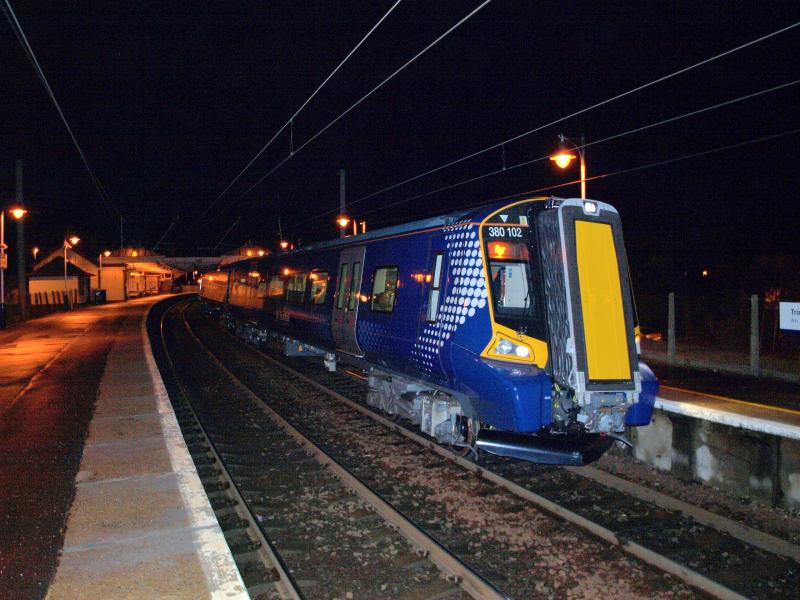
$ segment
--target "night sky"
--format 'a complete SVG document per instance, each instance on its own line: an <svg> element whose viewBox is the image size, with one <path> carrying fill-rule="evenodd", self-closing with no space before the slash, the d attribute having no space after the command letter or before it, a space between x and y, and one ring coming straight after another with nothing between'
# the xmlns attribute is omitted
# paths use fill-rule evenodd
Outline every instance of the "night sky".
<svg viewBox="0 0 800 600"><path fill-rule="evenodd" d="M287 155L290 136L283 135L201 221L197 218L393 3L338 1L321 2L94 3L12 2L13 8L86 155L124 218L124 242L153 246L176 217L178 221L158 250L174 254L207 254L237 218L220 251L247 241L275 245L279 216L287 238L308 241L335 236L332 215L314 218L338 206L338 169L347 169L348 199L355 199L568 114L799 21L797 2L754 3L493 2L247 194L242 193ZM800 290L800 193L800 134L676 163L588 182L589 196L612 203L620 210L637 287L657 292L709 267L716 280L748 287L780 284ZM56 112L6 20L0 23L0 200L14 199L14 159L26 160L27 241L50 250L68 233L79 234L86 254L120 244L117 216L101 202ZM506 165L544 156L555 147L558 133L595 140L800 78L800 27L507 145ZM798 86L586 149L590 177L800 128ZM300 145L481 2L403 2L294 121L294 147ZM576 179L578 169L557 173L547 160L379 211L381 207L501 168L503 155L497 150L355 205L351 211L366 218L371 229ZM578 185L544 193L576 197Z"/></svg>

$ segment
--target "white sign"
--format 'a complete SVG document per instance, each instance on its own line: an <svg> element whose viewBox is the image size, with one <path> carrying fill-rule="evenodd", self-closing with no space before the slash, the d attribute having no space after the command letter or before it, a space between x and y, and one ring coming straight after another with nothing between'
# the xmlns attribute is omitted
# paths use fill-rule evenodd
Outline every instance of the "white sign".
<svg viewBox="0 0 800 600"><path fill-rule="evenodd" d="M779 326L781 330L796 332L800 333L800 302L779 302Z"/></svg>

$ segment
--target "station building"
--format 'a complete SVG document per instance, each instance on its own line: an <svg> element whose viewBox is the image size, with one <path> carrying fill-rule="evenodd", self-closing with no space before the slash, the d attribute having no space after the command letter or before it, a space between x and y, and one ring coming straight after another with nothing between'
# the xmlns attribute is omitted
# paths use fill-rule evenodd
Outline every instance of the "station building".
<svg viewBox="0 0 800 600"><path fill-rule="evenodd" d="M44 257L35 264L29 277L29 292L31 304L63 304L65 294L73 304L84 304L90 301L92 290L105 290L107 301L121 301L141 296L172 291L173 282L184 275L184 271L169 264L168 259L145 248L129 246L99 256L95 259L88 258L72 248L59 248ZM64 256L67 260L66 279L64 275Z"/></svg>
<svg viewBox="0 0 800 600"><path fill-rule="evenodd" d="M169 264L169 259L146 248L135 246L129 246L110 252L107 257L104 253L98 257L98 269L99 281L96 288L106 290L106 300L111 301L122 300L148 295L170 292L175 281L184 275L184 271Z"/></svg>
<svg viewBox="0 0 800 600"><path fill-rule="evenodd" d="M66 248L67 266L65 278L64 261L65 249L58 248L35 263L28 277L28 288L31 305L48 304L55 305L64 304L67 298L74 304L80 304L88 302L97 277L97 265L90 260L77 253L71 248Z"/></svg>

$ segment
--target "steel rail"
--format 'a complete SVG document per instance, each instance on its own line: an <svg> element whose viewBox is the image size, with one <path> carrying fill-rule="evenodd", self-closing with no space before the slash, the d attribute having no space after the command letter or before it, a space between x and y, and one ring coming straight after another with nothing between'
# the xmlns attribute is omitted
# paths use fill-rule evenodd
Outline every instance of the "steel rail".
<svg viewBox="0 0 800 600"><path fill-rule="evenodd" d="M238 516L249 524L247 531L252 534L260 544L259 548L254 550L265 565L275 570L278 575L278 581L272 583L282 599L289 600L305 600L297 584L278 555L270 540L264 535L257 518L250 510L244 498L193 407L189 401L189 395L178 374L167 343L164 328L164 323L168 314L178 308L185 324L185 317L184 312L188 301L182 301L171 306L164 311L160 318L159 329L163 351L175 381L186 404L200 430L200 434L207 446L221 472L218 476L230 486L226 491L235 501L233 508Z"/></svg>
<svg viewBox="0 0 800 600"><path fill-rule="evenodd" d="M591 466L565 467L568 471L665 509L680 512L695 521L729 535L741 541L771 553L800 562L800 546L770 534L727 518L703 508L673 497L654 489L638 484Z"/></svg>
<svg viewBox="0 0 800 600"><path fill-rule="evenodd" d="M347 469L309 439L273 409L234 374L213 354L192 330L183 313L185 327L199 347L205 352L216 366L225 373L242 393L254 401L260 409L282 428L332 473L351 489L415 547L423 551L425 556L435 564L453 582L457 584L467 593L478 600L510 600L507 596L432 538L356 477ZM279 366L295 372L276 361L265 357Z"/></svg>
<svg viewBox="0 0 800 600"><path fill-rule="evenodd" d="M370 409L346 397L273 358L256 350L231 333L223 330L228 335L257 354L263 359L279 367L293 376L313 386L322 392L422 446L451 461L480 477L495 484L532 503L547 512L563 519L618 548L624 552L665 572L696 588L722 600L744 600L746 597L692 569L635 542L619 536L608 528L592 521L530 490L478 465L424 437L376 413Z"/></svg>

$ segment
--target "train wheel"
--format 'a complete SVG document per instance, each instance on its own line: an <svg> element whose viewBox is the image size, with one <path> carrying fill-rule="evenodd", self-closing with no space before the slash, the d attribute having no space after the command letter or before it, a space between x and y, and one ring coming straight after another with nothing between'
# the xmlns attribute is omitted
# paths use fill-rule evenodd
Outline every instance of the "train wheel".
<svg viewBox="0 0 800 600"><path fill-rule="evenodd" d="M480 429L480 423L475 418L469 418L464 420L464 433L465 441L463 444L453 445L448 445L448 447L451 451L460 456L465 457L472 454L477 461L477 450L475 446L479 429Z"/></svg>

